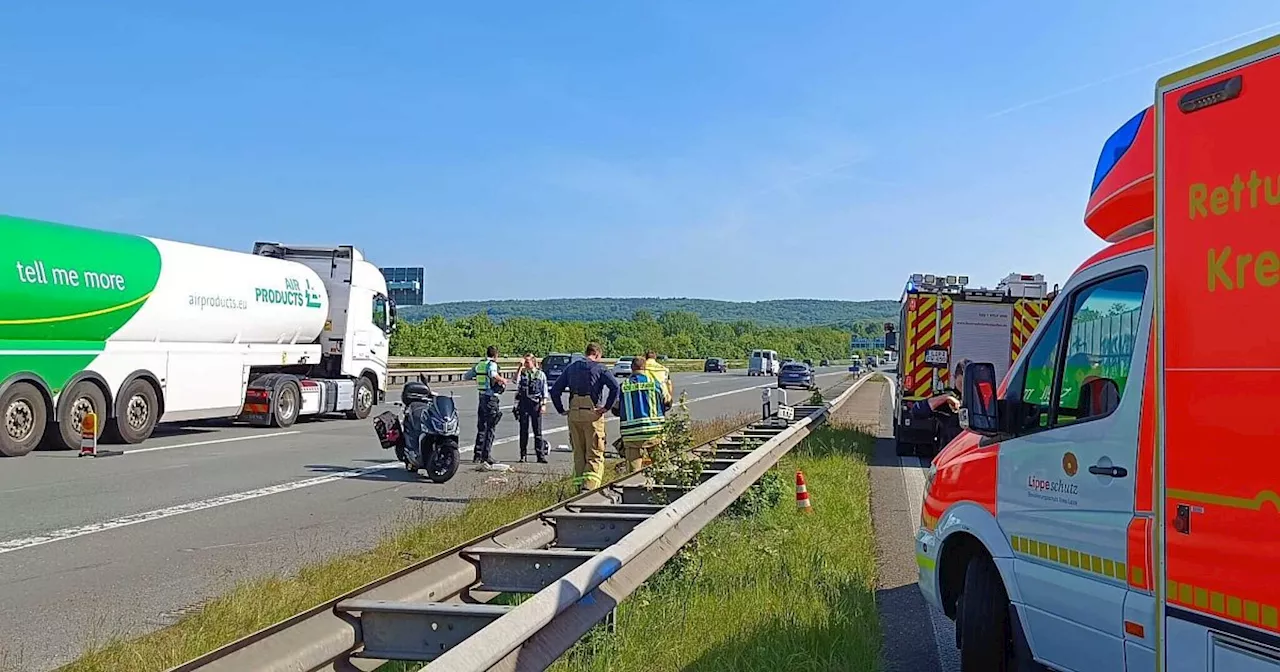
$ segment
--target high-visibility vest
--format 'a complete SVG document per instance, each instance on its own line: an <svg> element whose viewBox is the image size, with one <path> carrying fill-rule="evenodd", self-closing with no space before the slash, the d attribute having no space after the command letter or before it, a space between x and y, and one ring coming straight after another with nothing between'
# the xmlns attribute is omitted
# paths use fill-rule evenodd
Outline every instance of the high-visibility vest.
<svg viewBox="0 0 1280 672"><path fill-rule="evenodd" d="M660 363L655 359L648 359L645 363L644 371L654 380L663 387L664 392L670 400L673 395L673 390L671 385L669 369Z"/></svg>
<svg viewBox="0 0 1280 672"><path fill-rule="evenodd" d="M664 416L658 382L644 375L635 375L621 385L620 418L620 435L625 440L643 440L652 438L660 434L664 420Z"/></svg>
<svg viewBox="0 0 1280 672"><path fill-rule="evenodd" d="M490 391L490 387L491 383L488 371L488 365L492 360L485 358L475 365L474 369L476 382L478 391L482 393L486 393Z"/></svg>

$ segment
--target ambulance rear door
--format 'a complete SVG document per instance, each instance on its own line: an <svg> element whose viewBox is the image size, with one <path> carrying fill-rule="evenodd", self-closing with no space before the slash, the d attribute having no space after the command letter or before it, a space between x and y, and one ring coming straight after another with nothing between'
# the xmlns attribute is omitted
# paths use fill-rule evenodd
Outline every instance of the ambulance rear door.
<svg viewBox="0 0 1280 672"><path fill-rule="evenodd" d="M1160 288L1158 405L1156 561L1160 669L1173 672L1280 671L1280 506L1280 446L1274 401L1280 384L1280 37L1275 37L1161 79L1157 92L1157 247Z"/></svg>

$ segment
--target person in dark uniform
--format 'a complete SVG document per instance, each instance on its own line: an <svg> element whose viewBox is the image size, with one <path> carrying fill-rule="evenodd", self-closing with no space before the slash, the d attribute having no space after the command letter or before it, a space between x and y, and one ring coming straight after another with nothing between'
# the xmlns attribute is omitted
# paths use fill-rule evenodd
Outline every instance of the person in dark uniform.
<svg viewBox="0 0 1280 672"><path fill-rule="evenodd" d="M549 392L545 373L539 368L537 360L532 353L526 353L516 377L517 385L515 413L519 423L520 451L520 462L526 462L528 455L528 446L531 429L537 463L547 463L547 445L543 437L542 420L548 402Z"/></svg>
<svg viewBox="0 0 1280 672"><path fill-rule="evenodd" d="M959 411L961 404L964 370L971 360L963 359L956 365L951 378L951 384L937 395L915 402L912 406L910 413L914 419L934 419L937 424L937 449L941 450L963 431L959 423Z"/></svg>
<svg viewBox="0 0 1280 672"><path fill-rule="evenodd" d="M605 442L605 413L617 402L620 389L614 377L600 361L602 350L598 344L590 342L585 351L586 359L571 362L550 390L551 400L560 414L568 416L570 439L574 457L574 476L583 491L598 489L603 478ZM565 409L562 398L566 389L570 392L569 409ZM607 401L601 398L606 387L610 390Z"/></svg>

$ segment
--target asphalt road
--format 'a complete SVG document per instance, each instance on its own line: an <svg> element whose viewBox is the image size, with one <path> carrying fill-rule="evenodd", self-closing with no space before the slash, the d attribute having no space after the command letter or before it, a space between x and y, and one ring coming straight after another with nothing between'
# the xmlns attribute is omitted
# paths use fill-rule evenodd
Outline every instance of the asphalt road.
<svg viewBox="0 0 1280 672"><path fill-rule="evenodd" d="M860 412L877 439L870 466L872 493L872 518L877 548L877 604L883 636L882 649L884 672L958 672L960 668L953 623L940 611L928 606L919 589L914 539L919 528L927 462L915 457L900 457L895 454L893 436L893 382L879 382L880 394L871 393L870 383L850 403L852 412Z"/></svg>
<svg viewBox="0 0 1280 672"><path fill-rule="evenodd" d="M410 475L377 442L370 423L335 419L306 420L285 431L215 423L160 429L152 439L117 456L79 459L74 452L36 452L0 465L0 615L0 669L47 670L69 661L91 643L158 629L244 579L292 572L301 566L335 554L367 548L403 523L459 509L472 498L493 496L523 478L569 473L572 454L552 451L550 464L516 464L518 426L508 412L499 426L495 457L516 467L514 474L476 472L470 462L477 401L471 387L455 386L456 391L463 428L463 467L450 483L436 485ZM760 409L760 388L774 381L736 371L725 374L674 374L677 393L686 392L695 419ZM552 446L568 443L564 418L550 413L543 428ZM819 369L821 385L834 384L844 369ZM804 392L790 391L792 404L806 397ZM616 423L610 423L610 442L616 433Z"/></svg>

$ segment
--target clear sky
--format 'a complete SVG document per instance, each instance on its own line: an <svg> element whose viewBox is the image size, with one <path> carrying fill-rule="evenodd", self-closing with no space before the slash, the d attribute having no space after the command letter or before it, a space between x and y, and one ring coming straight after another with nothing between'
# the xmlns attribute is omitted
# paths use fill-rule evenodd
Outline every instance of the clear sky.
<svg viewBox="0 0 1280 672"><path fill-rule="evenodd" d="M770 0L587 2L132 2L5 3L0 14L0 212L244 250L256 240L359 246L378 265L426 265L428 301L575 296L684 296L738 300L795 297L846 299L896 298L910 272L965 273L988 285L1009 272L1041 272L1058 283L1099 244L1080 222L1094 164L1105 137L1149 102L1158 75L1280 31L1280 5L1273 0L1032 2L779 2Z"/></svg>

